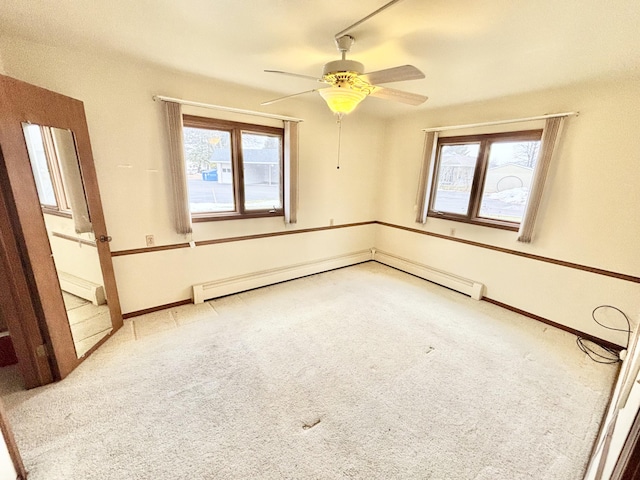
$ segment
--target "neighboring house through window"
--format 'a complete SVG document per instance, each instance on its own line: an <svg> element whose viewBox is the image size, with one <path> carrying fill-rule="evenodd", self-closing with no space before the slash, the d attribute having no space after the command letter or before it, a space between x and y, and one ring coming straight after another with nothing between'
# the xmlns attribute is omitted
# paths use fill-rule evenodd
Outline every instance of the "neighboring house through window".
<svg viewBox="0 0 640 480"><path fill-rule="evenodd" d="M451 137L442 137L438 139L435 169L428 212L429 216L508 229L517 230L525 211L540 146L541 130L482 135Z"/></svg>
<svg viewBox="0 0 640 480"><path fill-rule="evenodd" d="M183 115L184 152L190 213L193 221L272 216L283 216L283 147L284 129L273 127L234 122L194 116Z"/></svg>

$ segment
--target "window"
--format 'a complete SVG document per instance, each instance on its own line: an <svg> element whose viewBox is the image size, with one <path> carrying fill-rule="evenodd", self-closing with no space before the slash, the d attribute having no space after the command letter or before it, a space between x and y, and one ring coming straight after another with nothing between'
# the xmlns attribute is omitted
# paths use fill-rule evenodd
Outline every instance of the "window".
<svg viewBox="0 0 640 480"><path fill-rule="evenodd" d="M71 209L64 183L59 156L52 133L51 128L32 124L24 124L23 129L40 204L45 212L63 215L71 217Z"/></svg>
<svg viewBox="0 0 640 480"><path fill-rule="evenodd" d="M517 230L525 211L540 146L541 130L457 137L445 137L438 140L434 179L428 211L429 216L508 229Z"/></svg>
<svg viewBox="0 0 640 480"><path fill-rule="evenodd" d="M283 215L283 143L284 129L183 115L184 152L189 204L189 208L193 221L240 218Z"/></svg>

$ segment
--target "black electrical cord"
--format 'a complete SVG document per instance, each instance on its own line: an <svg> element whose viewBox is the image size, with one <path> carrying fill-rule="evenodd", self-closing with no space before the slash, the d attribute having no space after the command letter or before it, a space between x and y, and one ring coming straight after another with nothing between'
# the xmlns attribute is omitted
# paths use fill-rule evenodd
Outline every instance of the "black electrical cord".
<svg viewBox="0 0 640 480"><path fill-rule="evenodd" d="M607 329L617 331L626 332L627 338L625 350L628 350L632 330L630 321L627 315L617 307L609 305L601 305L592 310L592 319L599 325ZM579 348L594 362L604 364L614 364L622 361L618 352L611 348L600 345L592 340L581 337L577 337L576 342ZM627 325L626 329L611 327L604 324L597 320L596 316L596 312L604 308L610 308L615 310L621 314L626 321ZM596 345L601 351L599 352L593 349L589 344Z"/></svg>

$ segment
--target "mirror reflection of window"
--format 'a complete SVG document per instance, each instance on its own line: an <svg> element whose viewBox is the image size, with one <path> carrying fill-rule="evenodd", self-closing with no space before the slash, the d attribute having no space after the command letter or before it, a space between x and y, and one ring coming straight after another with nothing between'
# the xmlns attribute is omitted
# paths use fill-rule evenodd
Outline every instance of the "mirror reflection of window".
<svg viewBox="0 0 640 480"><path fill-rule="evenodd" d="M68 130L25 123L23 129L39 200L44 212L73 218L76 233L85 233L92 232L91 224L73 133Z"/></svg>
<svg viewBox="0 0 640 480"><path fill-rule="evenodd" d="M41 127L38 125L24 125L24 133L29 156L31 160L31 165L41 205L49 208L58 209L58 204L54 189L52 177L45 149Z"/></svg>
<svg viewBox="0 0 640 480"><path fill-rule="evenodd" d="M65 207L72 212L76 233L88 233L93 231L89 214L82 176L78 160L74 136L71 131L57 128L45 127L48 136L51 140L50 148L46 150L51 152L48 157L53 161L49 163L54 165L54 170L60 173L61 184L59 199L64 198Z"/></svg>

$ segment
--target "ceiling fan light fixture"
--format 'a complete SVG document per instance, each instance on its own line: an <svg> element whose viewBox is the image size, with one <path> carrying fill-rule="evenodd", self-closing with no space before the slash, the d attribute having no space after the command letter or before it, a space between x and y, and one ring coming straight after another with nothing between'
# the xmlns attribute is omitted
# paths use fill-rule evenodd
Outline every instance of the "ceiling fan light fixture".
<svg viewBox="0 0 640 480"><path fill-rule="evenodd" d="M365 92L337 86L320 89L319 92L333 113L340 115L350 114L367 95Z"/></svg>

